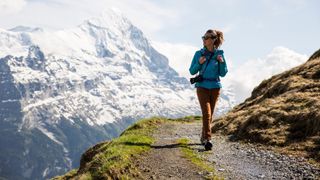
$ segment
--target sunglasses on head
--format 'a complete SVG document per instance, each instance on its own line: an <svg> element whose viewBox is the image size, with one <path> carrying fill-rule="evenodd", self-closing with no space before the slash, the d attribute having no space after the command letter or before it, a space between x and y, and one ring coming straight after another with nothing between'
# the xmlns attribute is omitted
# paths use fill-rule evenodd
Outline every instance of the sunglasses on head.
<svg viewBox="0 0 320 180"><path fill-rule="evenodd" d="M217 38L215 37L217 36L202 36L202 40L206 40L210 38L213 39Z"/></svg>

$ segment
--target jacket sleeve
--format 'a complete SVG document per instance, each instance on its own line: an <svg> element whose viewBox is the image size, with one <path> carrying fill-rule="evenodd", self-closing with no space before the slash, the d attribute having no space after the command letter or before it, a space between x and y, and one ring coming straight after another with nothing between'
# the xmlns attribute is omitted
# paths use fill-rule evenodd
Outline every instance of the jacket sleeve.
<svg viewBox="0 0 320 180"><path fill-rule="evenodd" d="M225 59L223 50L221 50L219 54L222 55L223 61L222 63L219 63L220 72L219 76L224 77L227 73L228 71L226 61Z"/></svg>
<svg viewBox="0 0 320 180"><path fill-rule="evenodd" d="M201 57L201 53L198 51L197 51L194 56L192 60L192 62L189 69L190 74L193 75L200 71L202 65L199 63L199 58Z"/></svg>

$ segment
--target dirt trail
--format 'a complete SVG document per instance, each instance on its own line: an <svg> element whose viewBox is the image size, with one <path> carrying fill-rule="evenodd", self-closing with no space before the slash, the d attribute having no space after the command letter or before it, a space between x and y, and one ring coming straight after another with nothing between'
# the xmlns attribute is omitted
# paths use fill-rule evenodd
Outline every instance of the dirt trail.
<svg viewBox="0 0 320 180"><path fill-rule="evenodd" d="M154 135L156 142L150 151L138 159L136 163L142 174L145 179L204 179L209 173L199 168L183 157L183 155L176 141L182 138L187 138L190 142L188 146L194 150L202 159L216 170L215 174L226 179L320 179L320 169L314 167L308 163L302 158L296 158L278 154L274 152L263 150L252 145L237 143L239 142L231 142L225 137L213 134L213 151L204 151L204 147L199 144L199 137L201 126L200 122L192 123L167 123L161 126Z"/></svg>
<svg viewBox="0 0 320 180"><path fill-rule="evenodd" d="M152 147L150 151L142 156L136 163L141 172L142 172L145 179L195 179L202 179L201 172L199 168L183 157L183 154L180 150L179 145L176 141L180 138L178 134L176 134L179 126L174 123L168 123L161 126L154 135L156 139L156 143Z"/></svg>

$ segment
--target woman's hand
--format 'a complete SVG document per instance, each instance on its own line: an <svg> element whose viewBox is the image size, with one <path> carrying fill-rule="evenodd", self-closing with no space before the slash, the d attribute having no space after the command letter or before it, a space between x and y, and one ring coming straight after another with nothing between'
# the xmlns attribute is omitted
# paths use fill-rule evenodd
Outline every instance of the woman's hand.
<svg viewBox="0 0 320 180"><path fill-rule="evenodd" d="M206 61L206 60L205 56L201 56L199 60L199 63L202 64Z"/></svg>
<svg viewBox="0 0 320 180"><path fill-rule="evenodd" d="M222 55L218 55L217 58L217 60L221 63L225 62L224 61Z"/></svg>

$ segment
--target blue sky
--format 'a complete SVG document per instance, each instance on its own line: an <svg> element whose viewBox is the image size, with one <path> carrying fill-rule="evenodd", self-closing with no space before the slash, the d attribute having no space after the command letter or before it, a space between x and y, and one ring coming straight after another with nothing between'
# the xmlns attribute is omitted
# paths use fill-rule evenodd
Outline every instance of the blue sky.
<svg viewBox="0 0 320 180"><path fill-rule="evenodd" d="M116 6L125 14L140 28L144 31L149 38L155 41L186 44L198 47L201 46L201 35L209 28L222 29L225 33L226 41L223 48L227 50L235 62L265 55L275 46L283 46L300 53L309 55L319 48L320 36L320 12L318 9L320 6L320 1L316 0L227 0L223 1L213 0L204 0L200 1L192 0L138 0L134 1L124 0L121 1L113 0L6 0L1 0L0 5L0 28L10 28L21 24L33 26L37 26L54 29L61 29L75 26L81 23L85 19L97 15L105 9L112 6Z"/></svg>
<svg viewBox="0 0 320 180"><path fill-rule="evenodd" d="M20 25L39 27L50 30L57 30L75 27L90 17L97 16L103 11L111 7L115 7L121 10L135 25L139 27L161 52L168 56L171 64L178 72L187 76L187 70L195 50L202 47L201 37L206 30L211 28L222 30L225 34L225 42L222 47L234 72L238 71L237 75L250 73L247 68L262 68L270 69L262 79L266 78L274 73L279 73L273 69L283 70L282 66L289 68L298 64L292 64L287 60L283 60L284 63L277 63L269 64L275 59L269 58L280 55L282 59L296 57L303 59L295 62L302 62L315 51L320 48L320 10L320 1L316 0L206 0L199 1L191 0L98 0L0 0L0 28L7 29ZM255 87L257 82L253 82L249 88ZM247 69L240 70L243 66ZM275 67L276 64L282 68ZM261 63L257 67L256 63ZM254 70L251 72L260 72ZM249 63L253 63L251 67Z"/></svg>

